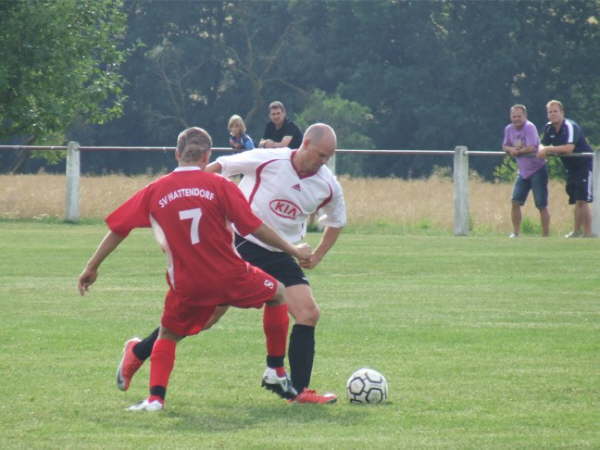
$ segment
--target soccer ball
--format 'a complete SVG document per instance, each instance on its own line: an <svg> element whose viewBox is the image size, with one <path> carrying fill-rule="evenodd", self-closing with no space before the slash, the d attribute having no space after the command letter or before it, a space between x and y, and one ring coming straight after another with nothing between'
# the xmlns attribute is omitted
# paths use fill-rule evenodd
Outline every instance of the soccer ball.
<svg viewBox="0 0 600 450"><path fill-rule="evenodd" d="M373 369L367 368L361 368L353 373L349 378L346 384L346 391L348 399L351 403L368 404L376 404L384 402L387 398L388 394L388 384L386 378L379 372Z"/></svg>

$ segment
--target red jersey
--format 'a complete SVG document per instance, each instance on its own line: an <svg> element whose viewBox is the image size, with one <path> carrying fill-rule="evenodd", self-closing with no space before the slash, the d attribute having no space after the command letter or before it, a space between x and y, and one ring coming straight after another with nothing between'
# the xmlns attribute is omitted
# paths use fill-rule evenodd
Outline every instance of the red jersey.
<svg viewBox="0 0 600 450"><path fill-rule="evenodd" d="M222 303L222 289L234 280L248 273L248 266L235 251L230 223L234 223L237 229L243 236L254 231L263 223L252 212L245 197L234 183L219 175L205 172L197 167L179 167L171 173L158 179L136 193L106 218L107 225L115 233L125 237L134 228L152 226L156 238L168 257L168 280L173 291L203 305Z"/></svg>

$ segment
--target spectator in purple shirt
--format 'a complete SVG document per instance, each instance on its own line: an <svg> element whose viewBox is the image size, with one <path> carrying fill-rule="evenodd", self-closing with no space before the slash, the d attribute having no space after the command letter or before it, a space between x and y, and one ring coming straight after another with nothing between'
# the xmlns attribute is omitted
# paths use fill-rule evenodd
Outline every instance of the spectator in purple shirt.
<svg viewBox="0 0 600 450"><path fill-rule="evenodd" d="M504 128L503 150L508 154L516 159L518 170L518 174L513 188L511 217L513 228L510 238L515 238L519 236L522 218L521 209L527 198L529 191L532 189L536 208L539 209L543 236L548 236L549 232L550 217L547 206L548 202L548 173L545 160L536 157L540 141L536 126L527 119L527 109L525 105L517 104L510 108L510 117L511 123Z"/></svg>

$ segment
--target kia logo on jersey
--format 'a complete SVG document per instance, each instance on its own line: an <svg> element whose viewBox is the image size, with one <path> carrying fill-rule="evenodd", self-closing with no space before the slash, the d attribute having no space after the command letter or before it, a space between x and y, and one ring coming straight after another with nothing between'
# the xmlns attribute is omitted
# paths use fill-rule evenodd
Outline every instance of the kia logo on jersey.
<svg viewBox="0 0 600 450"><path fill-rule="evenodd" d="M300 212L300 208L292 202L288 200L282 199L276 199L269 202L270 209L277 215L281 217L291 219L295 219Z"/></svg>

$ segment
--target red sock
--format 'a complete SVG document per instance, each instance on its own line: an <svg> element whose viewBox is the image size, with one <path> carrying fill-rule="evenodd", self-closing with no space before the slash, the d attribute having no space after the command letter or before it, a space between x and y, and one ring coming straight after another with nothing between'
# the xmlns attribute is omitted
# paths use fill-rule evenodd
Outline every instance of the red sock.
<svg viewBox="0 0 600 450"><path fill-rule="evenodd" d="M147 402L158 401L163 404L164 404L164 398L158 395L150 395Z"/></svg>
<svg viewBox="0 0 600 450"><path fill-rule="evenodd" d="M158 339L155 343L151 354L150 379L150 393L152 397L160 397L164 400L170 375L174 366L175 358L176 342L168 339Z"/></svg>
<svg viewBox="0 0 600 450"><path fill-rule="evenodd" d="M271 306L265 305L263 316L263 327L266 338L267 355L273 357L282 357L285 355L289 323L288 310L287 304L279 304L281 305Z"/></svg>

